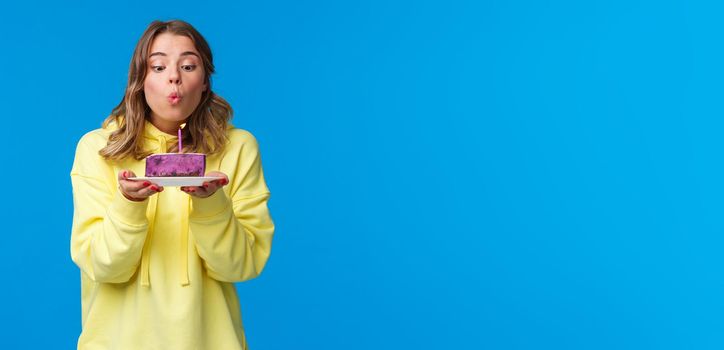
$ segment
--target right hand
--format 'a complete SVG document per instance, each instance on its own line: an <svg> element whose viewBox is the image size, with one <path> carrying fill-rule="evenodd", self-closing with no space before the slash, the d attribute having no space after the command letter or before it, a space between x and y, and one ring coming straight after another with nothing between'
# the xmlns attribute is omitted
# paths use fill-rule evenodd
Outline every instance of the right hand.
<svg viewBox="0 0 724 350"><path fill-rule="evenodd" d="M135 177L135 174L129 170L121 170L118 174L119 190L126 198L132 201L143 201L147 198L156 193L163 191L163 187L146 180L129 180L128 177Z"/></svg>

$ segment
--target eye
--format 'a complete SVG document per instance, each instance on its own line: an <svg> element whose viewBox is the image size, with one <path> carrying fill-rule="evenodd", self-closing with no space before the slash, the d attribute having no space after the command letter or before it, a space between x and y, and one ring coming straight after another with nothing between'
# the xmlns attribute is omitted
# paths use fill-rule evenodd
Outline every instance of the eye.
<svg viewBox="0 0 724 350"><path fill-rule="evenodd" d="M193 71L196 67L196 65L185 65L181 67L183 68L183 69L188 72Z"/></svg>
<svg viewBox="0 0 724 350"><path fill-rule="evenodd" d="M155 72L160 72L166 67L160 66L151 66L151 69ZM161 70L156 70L156 68L161 68Z"/></svg>

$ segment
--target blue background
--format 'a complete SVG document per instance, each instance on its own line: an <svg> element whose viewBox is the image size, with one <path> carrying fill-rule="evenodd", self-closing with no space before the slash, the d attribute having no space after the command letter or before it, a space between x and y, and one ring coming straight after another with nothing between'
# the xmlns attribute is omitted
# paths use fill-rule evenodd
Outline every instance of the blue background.
<svg viewBox="0 0 724 350"><path fill-rule="evenodd" d="M5 186L2 204L3 262L0 266L3 325L0 329L4 348L74 349L81 322L79 269L70 260L69 243L73 207L69 174L76 142L84 132L96 129L122 97L133 47L151 20L186 19L210 41L217 69L212 88L235 107L234 125L251 131L259 141L277 230L270 262L260 278L237 285L250 349L716 349L724 347L723 168L721 161L724 69L724 8L715 2L667 1L377 1L353 2L317 1L209 2L117 2L103 5L89 2L6 4L0 15L2 78L0 101L5 162L0 179Z"/></svg>

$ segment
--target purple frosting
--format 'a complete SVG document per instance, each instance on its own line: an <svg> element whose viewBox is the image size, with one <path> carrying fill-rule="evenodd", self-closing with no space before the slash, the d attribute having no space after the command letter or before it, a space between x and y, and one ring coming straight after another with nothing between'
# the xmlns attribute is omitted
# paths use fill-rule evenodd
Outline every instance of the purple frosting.
<svg viewBox="0 0 724 350"><path fill-rule="evenodd" d="M146 162L145 176L150 177L171 177L194 176L204 176L205 170L206 155L199 153L165 153L161 154L154 154L147 157Z"/></svg>

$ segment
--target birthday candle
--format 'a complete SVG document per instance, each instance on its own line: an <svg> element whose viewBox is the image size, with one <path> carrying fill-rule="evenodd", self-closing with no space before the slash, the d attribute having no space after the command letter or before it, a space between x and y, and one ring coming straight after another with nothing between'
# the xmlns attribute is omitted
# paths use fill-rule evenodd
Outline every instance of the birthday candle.
<svg viewBox="0 0 724 350"><path fill-rule="evenodd" d="M178 131L178 153L181 153L182 151L182 129L185 125L185 123L184 123L180 125Z"/></svg>

